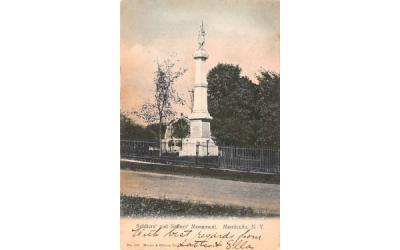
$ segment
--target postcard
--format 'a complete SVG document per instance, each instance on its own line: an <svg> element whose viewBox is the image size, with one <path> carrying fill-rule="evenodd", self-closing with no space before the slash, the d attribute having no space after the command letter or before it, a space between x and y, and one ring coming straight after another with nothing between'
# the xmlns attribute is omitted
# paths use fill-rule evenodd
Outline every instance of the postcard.
<svg viewBox="0 0 400 250"><path fill-rule="evenodd" d="M280 2L268 0L121 0L120 15L120 70L121 74L120 103L120 216L121 250L204 249L280 249L280 15Z"/></svg>

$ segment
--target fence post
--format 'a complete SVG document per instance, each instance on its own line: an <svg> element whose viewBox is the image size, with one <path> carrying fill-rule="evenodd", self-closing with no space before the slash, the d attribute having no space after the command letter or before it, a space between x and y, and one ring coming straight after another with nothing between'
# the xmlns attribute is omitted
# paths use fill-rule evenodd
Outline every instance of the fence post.
<svg viewBox="0 0 400 250"><path fill-rule="evenodd" d="M196 143L196 156L195 160L196 166L198 163L199 149L199 145L200 147L199 143Z"/></svg>
<svg viewBox="0 0 400 250"><path fill-rule="evenodd" d="M206 165L208 165L209 159L209 154L208 150L209 140L207 140L206 143Z"/></svg>
<svg viewBox="0 0 400 250"><path fill-rule="evenodd" d="M218 146L218 168L222 167L221 166L221 159L222 161L221 156L222 158L221 146Z"/></svg>

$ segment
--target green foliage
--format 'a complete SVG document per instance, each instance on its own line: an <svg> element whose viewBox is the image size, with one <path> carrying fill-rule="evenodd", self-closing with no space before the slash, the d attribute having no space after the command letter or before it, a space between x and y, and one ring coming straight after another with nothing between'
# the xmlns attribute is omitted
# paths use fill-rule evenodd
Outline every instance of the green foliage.
<svg viewBox="0 0 400 250"><path fill-rule="evenodd" d="M141 216L158 216L162 217L167 216L196 216L205 217L209 216L230 217L234 216L239 217L268 217L279 216L279 214L266 211L257 211L250 207L246 207L227 205L209 204L197 202L185 201L178 201L166 199L161 199L133 196L128 196L121 193L120 198L120 210L121 216L128 216L132 217Z"/></svg>
<svg viewBox="0 0 400 250"><path fill-rule="evenodd" d="M255 115L255 104L254 99L256 96L256 85L249 79L240 75L241 69L237 66L226 64L219 64L209 72L207 79L208 83L208 93L209 111L213 119L211 123L212 134L217 138L218 143L237 145L254 145L255 137L254 131L255 127L253 116Z"/></svg>
<svg viewBox="0 0 400 250"><path fill-rule="evenodd" d="M259 121L260 121L257 125L257 138L256 145L266 145L276 147L280 147L280 75L276 73L266 71L262 71L257 78L259 82L259 91L257 101L257 105L259 117Z"/></svg>
<svg viewBox="0 0 400 250"><path fill-rule="evenodd" d="M271 146L279 147L279 74L264 71L257 77L259 85L254 84L247 76L241 76L241 69L238 65L224 64L219 64L209 71L207 78L208 84L208 103L209 111L213 119L211 122L211 129L219 144L258 146L266 147Z"/></svg>
<svg viewBox="0 0 400 250"><path fill-rule="evenodd" d="M151 123L153 124L150 124L146 126L146 130L151 131L151 132L156 134L157 135L157 139L159 138L158 135L159 128L159 124L155 123ZM164 124L162 124L161 129L161 137L164 137L166 129L166 125ZM155 137L154 139L156 139Z"/></svg>
<svg viewBox="0 0 400 250"><path fill-rule="evenodd" d="M188 137L190 133L190 125L186 119L181 118L173 124L173 137L182 139Z"/></svg>
<svg viewBox="0 0 400 250"><path fill-rule="evenodd" d="M145 127L135 123L132 119L127 116L126 114L120 113L120 139L123 140L136 140L140 139L145 140L158 140L158 124L151 124ZM165 133L165 126L163 126L163 133Z"/></svg>

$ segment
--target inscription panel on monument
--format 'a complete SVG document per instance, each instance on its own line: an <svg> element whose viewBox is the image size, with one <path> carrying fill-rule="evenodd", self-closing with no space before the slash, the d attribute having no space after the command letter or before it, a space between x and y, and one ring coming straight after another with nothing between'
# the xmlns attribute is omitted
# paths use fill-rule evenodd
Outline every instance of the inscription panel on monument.
<svg viewBox="0 0 400 250"><path fill-rule="evenodd" d="M211 137L210 130L210 123L208 122L203 122L202 125L202 137L209 138Z"/></svg>
<svg viewBox="0 0 400 250"><path fill-rule="evenodd" d="M201 124L200 124L197 122L192 122L191 131L191 137L194 138L201 137Z"/></svg>

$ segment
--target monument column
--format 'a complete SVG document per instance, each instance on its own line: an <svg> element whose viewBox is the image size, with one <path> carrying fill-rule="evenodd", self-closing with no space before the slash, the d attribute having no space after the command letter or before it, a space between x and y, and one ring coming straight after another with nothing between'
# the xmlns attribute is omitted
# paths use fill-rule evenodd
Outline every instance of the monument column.
<svg viewBox="0 0 400 250"><path fill-rule="evenodd" d="M190 138L188 138L183 141L181 155L196 155L196 145L199 145L199 156L212 155L218 155L218 149L211 138L210 123L212 119L208 111L208 107L207 92L208 86L206 78L207 71L206 66L206 61L209 56L204 48L205 40L205 33L203 23L200 28L198 39L198 47L194 54L195 66L195 81L193 91L193 105L192 112L188 117L190 121Z"/></svg>

